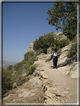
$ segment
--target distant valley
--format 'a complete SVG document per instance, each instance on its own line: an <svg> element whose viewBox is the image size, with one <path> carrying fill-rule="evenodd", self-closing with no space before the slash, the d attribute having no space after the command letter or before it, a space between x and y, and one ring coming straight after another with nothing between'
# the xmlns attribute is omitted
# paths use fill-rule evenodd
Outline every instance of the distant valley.
<svg viewBox="0 0 80 106"><path fill-rule="evenodd" d="M17 63L18 62L10 62L3 60L3 67L5 68L9 65L13 65ZM1 66L1 60L0 62L0 68Z"/></svg>

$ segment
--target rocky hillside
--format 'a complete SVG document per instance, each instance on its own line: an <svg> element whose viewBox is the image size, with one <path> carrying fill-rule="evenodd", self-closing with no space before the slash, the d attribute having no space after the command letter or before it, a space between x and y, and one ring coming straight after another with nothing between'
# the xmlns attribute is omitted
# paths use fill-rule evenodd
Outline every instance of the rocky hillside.
<svg viewBox="0 0 80 106"><path fill-rule="evenodd" d="M59 33L54 33L55 40L57 38L59 40L67 39L67 35L66 37L62 32L57 32ZM26 53L29 52L34 51L33 47L35 40L31 42L28 47L26 51Z"/></svg>
<svg viewBox="0 0 80 106"><path fill-rule="evenodd" d="M61 54L58 60L58 67L57 69L53 68L53 64L52 60L46 62L46 61L50 56L51 55L48 51L48 54L45 54L43 53L37 56L37 60L33 63L36 65L36 68L33 74L28 76L31 79L23 84L24 85L18 86L15 83L14 85L14 89L11 90L4 95L3 101L4 105L6 103L40 103L47 104L51 103L55 105L57 105L54 103L62 103L60 104L67 103L74 103L74 106L77 102L77 79L78 75L77 68L77 59L76 55L73 57L68 61L67 55L69 50L70 50L72 43L70 43L70 44L66 46L61 49ZM29 46L26 52L33 51L33 41ZM26 77L27 77L26 73L21 74ZM62 64L63 63L65 64Z"/></svg>

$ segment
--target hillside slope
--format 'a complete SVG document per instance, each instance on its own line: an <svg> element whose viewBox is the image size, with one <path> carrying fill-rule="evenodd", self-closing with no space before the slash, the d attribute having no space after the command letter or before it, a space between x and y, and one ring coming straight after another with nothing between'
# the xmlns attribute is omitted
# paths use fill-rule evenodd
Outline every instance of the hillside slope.
<svg viewBox="0 0 80 106"><path fill-rule="evenodd" d="M72 63L65 66L59 67L57 69L53 68L55 69L52 68L53 65L52 60L47 62L46 61L50 56L50 54L42 54L36 57L39 59L33 63L37 66L33 74L29 76L30 78L30 80L26 82L22 85L9 91L3 99L3 103L48 103L54 103L52 104L59 103L77 103L77 61L73 61ZM70 47L70 45L69 45L61 49L62 53L59 59L58 64L64 62L66 60L66 56Z"/></svg>

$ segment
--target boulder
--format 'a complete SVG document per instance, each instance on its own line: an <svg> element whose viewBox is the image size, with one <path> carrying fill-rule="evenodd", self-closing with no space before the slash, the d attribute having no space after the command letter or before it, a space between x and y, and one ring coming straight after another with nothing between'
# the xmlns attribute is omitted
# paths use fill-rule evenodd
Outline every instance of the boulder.
<svg viewBox="0 0 80 106"><path fill-rule="evenodd" d="M60 64L66 61L68 52L70 50L71 46L71 44L70 44L66 46L61 49L61 54L58 60L58 64Z"/></svg>
<svg viewBox="0 0 80 106"><path fill-rule="evenodd" d="M17 83L15 83L17 82L13 83L13 88L17 88Z"/></svg>

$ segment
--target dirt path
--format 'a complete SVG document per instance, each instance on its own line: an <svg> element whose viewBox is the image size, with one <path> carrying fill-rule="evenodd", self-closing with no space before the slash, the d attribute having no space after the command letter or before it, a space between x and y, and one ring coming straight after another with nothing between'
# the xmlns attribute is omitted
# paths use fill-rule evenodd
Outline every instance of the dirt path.
<svg viewBox="0 0 80 106"><path fill-rule="evenodd" d="M56 88L58 92L59 95L55 94L58 96L56 96L58 99L59 100L55 102L58 103L58 101L61 103L77 103L77 79L73 79L69 76L71 75L65 75L64 72L66 67L61 67L56 69L54 68L55 69L52 68L53 64L52 62L45 62L45 59L41 59L39 60L38 60L37 64L40 64L42 69L45 71L43 73L48 76L47 80L51 81L50 84L51 86L52 84L52 88ZM51 100L47 100L49 101L46 101L46 103L50 101L51 103ZM50 87L47 87L47 91L48 89ZM62 94L63 95L60 94L61 92ZM46 79L43 81L44 82ZM52 100L52 97L51 98Z"/></svg>
<svg viewBox="0 0 80 106"><path fill-rule="evenodd" d="M64 67L60 67L56 69L54 69L52 68L53 64L51 61L47 62L45 62L46 58L49 56L47 54L47 57L45 55L45 58L41 58L36 61L35 62L35 63L37 66L35 71L38 72L37 70L39 70L39 75L37 76L32 75L30 81L26 82L22 85L17 87L18 88L12 89L13 90L9 91L9 95L4 98L3 99L3 103L48 103L46 104L51 103L77 103L77 80L76 78L74 79L71 78L70 75L66 75L65 72L66 66Z"/></svg>

